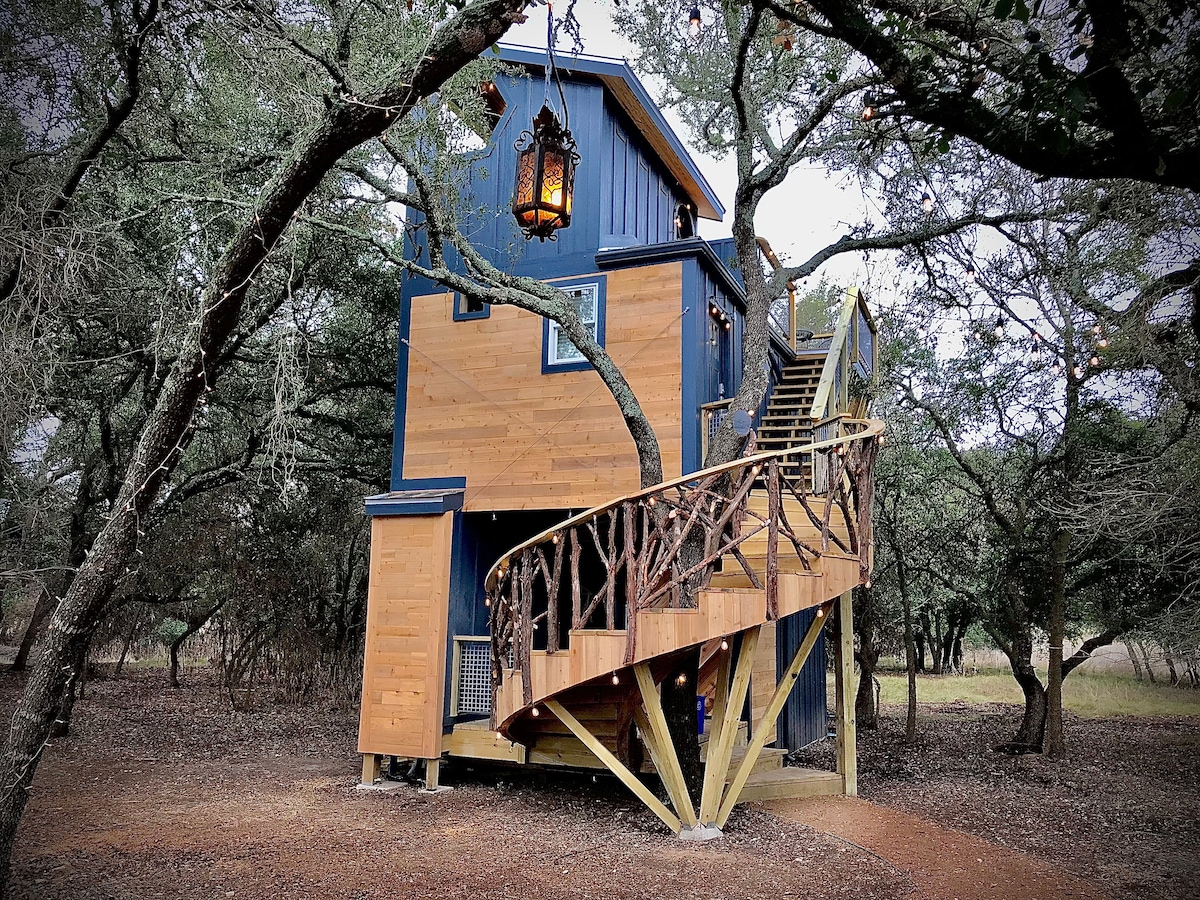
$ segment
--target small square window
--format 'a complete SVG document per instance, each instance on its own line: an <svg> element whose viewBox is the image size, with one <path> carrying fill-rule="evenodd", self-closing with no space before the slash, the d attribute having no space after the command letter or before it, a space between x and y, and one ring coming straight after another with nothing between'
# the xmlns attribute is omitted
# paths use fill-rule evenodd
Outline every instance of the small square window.
<svg viewBox="0 0 1200 900"><path fill-rule="evenodd" d="M567 289L566 293L571 297L583 324L595 339L597 332L598 314L596 285L586 285ZM562 330L558 323L551 321L550 325L549 364L556 364L580 361L585 358Z"/></svg>
<svg viewBox="0 0 1200 900"><path fill-rule="evenodd" d="M468 297L456 292L454 296L453 319L457 321L486 318L490 317L490 304L476 298Z"/></svg>
<svg viewBox="0 0 1200 900"><path fill-rule="evenodd" d="M543 371L570 371L588 369L590 364L557 322L546 320L544 334ZM581 321L599 344L604 345L604 286L602 281L561 287L570 296L578 312Z"/></svg>

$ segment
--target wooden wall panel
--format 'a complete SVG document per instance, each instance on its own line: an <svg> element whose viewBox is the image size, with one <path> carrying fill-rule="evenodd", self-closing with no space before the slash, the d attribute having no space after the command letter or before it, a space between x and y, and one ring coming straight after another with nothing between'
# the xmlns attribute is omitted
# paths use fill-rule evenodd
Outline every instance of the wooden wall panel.
<svg viewBox="0 0 1200 900"><path fill-rule="evenodd" d="M542 373L542 318L512 307L493 307L488 318L455 322L452 317L452 294L435 294L413 298L403 469L405 479L466 476L465 510L589 507L639 487L636 450L612 397L594 371ZM606 272L606 349L626 376L659 436L666 479L681 475L681 379L682 263L677 262ZM585 282L590 275L569 278L570 283Z"/></svg>
<svg viewBox="0 0 1200 900"><path fill-rule="evenodd" d="M358 752L433 759L441 755L446 659L446 644L453 513L430 516L379 516L373 518L362 696Z"/></svg>
<svg viewBox="0 0 1200 900"><path fill-rule="evenodd" d="M777 687L776 650L777 622L767 622L761 628L759 642L752 670L751 683L751 722L755 733L759 721ZM768 732L767 743L774 741L776 736L776 728L773 722Z"/></svg>

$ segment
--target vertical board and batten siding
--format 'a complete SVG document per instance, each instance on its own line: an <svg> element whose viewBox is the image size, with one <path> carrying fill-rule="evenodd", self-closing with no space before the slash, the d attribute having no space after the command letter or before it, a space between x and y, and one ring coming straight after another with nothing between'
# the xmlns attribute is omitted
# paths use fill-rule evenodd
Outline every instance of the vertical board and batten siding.
<svg viewBox="0 0 1200 900"><path fill-rule="evenodd" d="M364 664L358 752L433 759L441 755L441 745L446 662L446 638L454 513L427 516L378 516L372 519L372 530Z"/></svg>
<svg viewBox="0 0 1200 900"><path fill-rule="evenodd" d="M789 695L777 723L777 746L794 751L827 736L826 657L826 629L816 642L795 686ZM776 624L776 664L780 672L789 665L805 634L816 617L816 608L803 610L778 620Z"/></svg>
<svg viewBox="0 0 1200 900"><path fill-rule="evenodd" d="M640 483L636 450L614 400L594 370L542 373L543 322L538 316L512 307L494 306L487 318L453 321L451 294L443 293L412 298L402 476L407 479L466 476L465 510L585 508L637 489ZM606 279L606 350L624 373L659 437L666 479L681 475L681 263L668 263L573 277L569 283Z"/></svg>
<svg viewBox="0 0 1200 900"><path fill-rule="evenodd" d="M494 81L508 105L485 150L462 155L461 228L479 252L504 271L546 279L592 270L598 248L661 243L675 239L674 205L688 200L664 165L655 157L599 82L584 79L564 79L563 88L570 114L570 128L579 148L580 160L576 170L571 227L558 231L554 241L525 240L510 213L517 159L514 145L542 105L542 80L499 74ZM428 280L413 278L405 284L408 297L440 290ZM423 232L416 232L414 253L425 253ZM416 226L423 218L410 209L410 222ZM448 248L448 265L457 266L457 256ZM555 90L552 105L558 111L560 104Z"/></svg>

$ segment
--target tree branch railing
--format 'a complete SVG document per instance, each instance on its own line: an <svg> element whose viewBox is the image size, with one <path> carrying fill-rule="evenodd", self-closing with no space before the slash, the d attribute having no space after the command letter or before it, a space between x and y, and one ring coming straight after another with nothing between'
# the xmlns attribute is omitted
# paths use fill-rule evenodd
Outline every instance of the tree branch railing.
<svg viewBox="0 0 1200 900"><path fill-rule="evenodd" d="M860 554L860 580L868 580L871 562L859 550L870 546L874 462L883 428L881 421L837 417L818 424L833 433L813 444L751 455L627 495L572 517L509 550L490 570L484 583L490 615L493 701L508 668L521 673L524 706L532 702L531 658L537 643L550 655L564 650L573 630L626 631L625 665L633 663L637 639L637 613L642 610L695 608L698 593L719 573L743 574L754 588L765 590L768 621L778 617L779 570L809 571L826 552ZM802 514L802 521L790 521L787 506ZM755 537L754 553L747 555L747 543Z"/></svg>

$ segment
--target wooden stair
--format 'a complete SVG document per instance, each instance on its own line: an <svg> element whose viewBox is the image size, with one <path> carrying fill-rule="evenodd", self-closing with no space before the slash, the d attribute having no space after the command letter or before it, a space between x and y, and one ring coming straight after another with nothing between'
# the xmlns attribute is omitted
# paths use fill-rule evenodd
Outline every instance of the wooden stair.
<svg viewBox="0 0 1200 900"><path fill-rule="evenodd" d="M810 413L826 358L825 353L800 356L786 367L772 393L757 433L758 442L757 449L761 451L783 450L810 443L812 438L812 421ZM797 466L787 474L798 476L802 474Z"/></svg>

